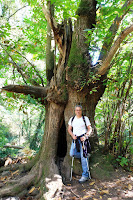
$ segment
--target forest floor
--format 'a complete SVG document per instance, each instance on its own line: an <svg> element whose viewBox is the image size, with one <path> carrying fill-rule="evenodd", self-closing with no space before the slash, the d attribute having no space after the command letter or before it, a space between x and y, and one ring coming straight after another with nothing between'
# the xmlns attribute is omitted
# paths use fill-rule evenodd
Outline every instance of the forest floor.
<svg viewBox="0 0 133 200"><path fill-rule="evenodd" d="M81 185L78 181L80 177L81 176L73 176L73 180L72 180L71 184L69 183L63 186L62 192L60 193L60 197L54 199L57 200L101 200L99 199L108 200L115 200L124 199L128 200L129 199L133 199L133 173L129 172L127 172L121 169L117 169L113 175L110 179L111 180L107 180L93 179L93 178L82 184ZM0 188L9 180L13 179L17 179L20 178L19 170L15 171L7 171L1 174L0 181ZM36 200L36 190L38 190L38 188L32 187L29 190L28 195L22 198L16 197L9 197L1 198L0 200Z"/></svg>
<svg viewBox="0 0 133 200"><path fill-rule="evenodd" d="M64 186L64 194L62 194L63 200L98 200L102 199L104 200L108 200L131 199L133 200L133 174L129 172L125 172L124 170L120 170L120 169L116 171L113 177L111 177L111 180L106 180L92 179L82 184L79 183L78 180L80 177L77 176L73 177L73 180L71 185L67 184L69 185Z"/></svg>

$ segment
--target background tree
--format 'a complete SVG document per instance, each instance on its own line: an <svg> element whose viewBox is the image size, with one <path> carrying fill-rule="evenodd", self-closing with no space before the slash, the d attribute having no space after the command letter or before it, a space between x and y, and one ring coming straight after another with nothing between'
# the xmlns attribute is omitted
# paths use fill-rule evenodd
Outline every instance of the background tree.
<svg viewBox="0 0 133 200"><path fill-rule="evenodd" d="M123 46L119 50L119 54L117 53L112 61L113 66L108 74L108 80L106 85L106 89L103 96L96 109L96 113L95 117L97 125L98 131L101 135L100 136L101 140L104 144L104 149L106 153L110 152L116 160L114 160L116 166L120 161L120 165L126 168L131 168L132 164L131 153L132 155L132 142L133 144L132 135L132 115L131 110L132 88L132 52L130 48L130 44L125 41ZM129 49L125 51L127 44Z"/></svg>
<svg viewBox="0 0 133 200"><path fill-rule="evenodd" d="M2 90L18 93L29 94L40 101L44 105L46 110L45 119L45 129L42 144L39 152L33 161L26 166L27 170L31 170L28 175L17 182L14 186L10 186L1 190L0 194L1 196L15 194L17 189L18 194L23 189L39 182L44 186L43 179L48 177L51 181L55 179L59 181L60 177L55 174L59 174L58 168L56 164L57 155L57 151L59 143L59 135L61 129L65 130L69 119L73 115L72 110L74 110L75 105L80 103L83 107L83 114L89 116L93 129L95 125L94 118L96 105L105 91L108 71L112 66L110 65L113 58L123 41L133 30L133 25L130 24L125 27L124 20L130 11L132 1L107 1L105 6L101 1L90 0L72 1L50 1L42 1L38 3L37 1L27 1L33 8L33 12L37 14L35 24L36 30L42 33L33 37L32 41L36 40L36 42L30 44L33 48L29 48L29 43L26 40L25 45L26 51L35 51L34 47L37 46L41 49L39 37L45 34L42 24L46 25L46 20L52 30L52 34L48 40L47 48L51 48L53 37L55 42L54 47L54 54L47 51L48 58L54 62L47 62L47 76L48 82L46 86L45 85L42 77L39 72L32 63L28 61L26 57L17 51L18 58L15 57L10 53L18 48L19 40L17 40L17 45L14 47L2 44L6 42L4 41L0 44L3 50L2 53L2 57L6 53L15 70L17 70L21 75L25 84L26 85L8 85L2 88ZM93 64L91 55L94 51L97 43L99 47L99 56L96 64ZM69 151L66 151L64 170L67 178L69 175L69 161L68 157ZM98 142L96 130L95 130L91 141L92 147ZM73 12L68 13L73 7L76 12L76 20L73 22L69 16L72 16ZM29 64L24 68L22 61L24 58ZM68 149L69 149L71 139L68 135L67 139ZM60 187L55 182L55 187L53 193ZM29 27L25 30L25 34L29 37L28 32ZM7 34L4 25L2 34ZM63 147L60 147L60 151L64 151ZM107 13L105 19L104 17L103 13ZM64 141L66 141L66 135L64 135ZM21 56L23 58L19 64ZM45 184L47 184L47 179L45 179ZM43 196L43 187L41 193ZM65 131L61 134L66 134ZM105 23L102 24L100 20ZM50 195L48 198L52 198ZM49 26L48 31L50 32ZM45 19L42 16L44 15Z"/></svg>

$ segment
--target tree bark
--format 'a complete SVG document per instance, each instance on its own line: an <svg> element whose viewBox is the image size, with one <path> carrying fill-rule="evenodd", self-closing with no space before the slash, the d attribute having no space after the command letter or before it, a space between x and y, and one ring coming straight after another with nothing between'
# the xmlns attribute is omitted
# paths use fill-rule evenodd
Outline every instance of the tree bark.
<svg viewBox="0 0 133 200"><path fill-rule="evenodd" d="M93 28L96 21L96 0L81 0L80 6L77 12L78 17L74 27L73 38L72 35L72 24L71 19L65 20L61 25L57 24L49 9L43 6L43 11L48 22L54 34L54 38L57 44L60 53L58 65L54 69L54 76L50 75L46 76L50 82L48 87L20 86L7 86L3 88L3 90L20 93L30 94L36 98L42 98L42 102L45 106L46 111L45 118L45 130L40 150L35 159L34 166L33 166L26 182L26 187L29 188L33 183L37 184L39 181L44 187L44 182L49 191L44 194L43 189L41 191L41 195L46 199L52 199L60 192L62 185L61 176L59 176L58 159L60 152L63 151L63 158L65 157L61 173L66 179L70 177L70 159L69 152L72 139L67 133L67 127L68 121L74 114L74 109L75 105L79 104L83 106L83 114L89 117L91 124L94 129L94 135L90 138L92 149L98 142L97 133L95 127L95 123L94 118L96 105L103 94L105 90L105 85L103 85L103 81L105 81L107 77L106 73L100 73L101 75L98 80L93 79L90 75L92 64L90 55L88 49L89 44L86 43L86 39L84 34L84 30ZM14 194L14 186L7 188L0 191L2 197L6 194ZM24 187L24 179L21 179L19 186L19 193ZM67 141L67 149L60 143L62 134L63 136L65 145ZM117 42L120 44L121 41ZM94 71L94 76L96 76Z"/></svg>
<svg viewBox="0 0 133 200"><path fill-rule="evenodd" d="M4 145L3 148L9 148L20 149L24 149L24 147L22 146L11 145L7 144L9 145Z"/></svg>
<svg viewBox="0 0 133 200"><path fill-rule="evenodd" d="M32 95L30 96L36 99L40 99L40 102L42 102L42 104L45 104L46 100L46 98L48 90L49 87L40 87L42 86L38 87L33 86L21 85L7 85L9 86L2 87L2 90L10 92L18 93L22 93L26 95Z"/></svg>
<svg viewBox="0 0 133 200"><path fill-rule="evenodd" d="M106 56L103 62L98 70L98 74L102 75L106 73L109 68L109 65L113 57L120 46L120 45L127 35L133 31L133 23L132 25L123 30L116 40L113 45L110 49L110 50Z"/></svg>
<svg viewBox="0 0 133 200"><path fill-rule="evenodd" d="M47 25L47 39L46 54L46 74L47 80L49 83L54 74L54 65L57 64L53 62L55 62L54 56L54 52L52 44L52 40L54 40L54 38L52 38L52 30L48 22ZM50 1L47 2L48 6L48 7L51 12L52 16L54 16L54 9L53 5L51 5Z"/></svg>

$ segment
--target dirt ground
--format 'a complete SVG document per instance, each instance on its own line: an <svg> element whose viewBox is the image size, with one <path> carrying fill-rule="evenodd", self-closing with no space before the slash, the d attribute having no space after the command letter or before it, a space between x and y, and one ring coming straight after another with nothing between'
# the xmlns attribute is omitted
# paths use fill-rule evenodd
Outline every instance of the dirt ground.
<svg viewBox="0 0 133 200"><path fill-rule="evenodd" d="M116 170L113 177L111 177L111 180L103 180L93 179L89 180L83 184L80 184L78 181L80 177L81 176L73 176L73 179L71 183L66 183L63 187L61 194L60 192L60 197L54 199L57 200L101 200L99 199L108 200L115 200L124 199L129 200L127 199L133 200L133 173L124 171L125 170ZM36 197L34 196L35 188L34 189L30 188L29 190L29 194L24 198L12 197L1 198L1 200L36 200ZM18 176L20 176L15 171L13 175L17 177ZM3 181L2 176L0 180L0 185L2 185ZM10 176L8 173L7 177L9 178Z"/></svg>
<svg viewBox="0 0 133 200"><path fill-rule="evenodd" d="M120 171L117 170L117 175L116 175L113 177L111 177L112 180L108 181L110 180L101 181L97 179L92 179L88 181L83 184L78 183L78 179L81 177L75 176L77 177L73 177L73 180L71 185L67 184L69 185L64 186L64 190L62 194L62 198L59 199L66 200L79 200L77 199L84 200L82 199L89 200L101 200L99 199L108 200L131 199L133 200L133 175L132 173L128 173L122 170Z"/></svg>

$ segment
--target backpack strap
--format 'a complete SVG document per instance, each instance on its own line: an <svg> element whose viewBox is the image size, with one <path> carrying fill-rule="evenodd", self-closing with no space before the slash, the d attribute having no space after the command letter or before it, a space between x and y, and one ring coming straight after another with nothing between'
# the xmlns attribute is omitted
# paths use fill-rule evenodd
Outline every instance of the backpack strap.
<svg viewBox="0 0 133 200"><path fill-rule="evenodd" d="M82 115L83 120L85 124L86 129L88 129L87 126L86 121L84 115Z"/></svg>
<svg viewBox="0 0 133 200"><path fill-rule="evenodd" d="M75 117L74 115L71 120L71 125L72 127L72 123ZM73 131L73 126L72 128L72 133Z"/></svg>
<svg viewBox="0 0 133 200"><path fill-rule="evenodd" d="M71 126L73 121L75 117L75 116L73 116L71 120Z"/></svg>
<svg viewBox="0 0 133 200"><path fill-rule="evenodd" d="M86 121L84 115L82 115L83 120L85 124L86 129L88 129L87 126ZM74 115L71 120L71 125L72 127L72 123L75 117Z"/></svg>

